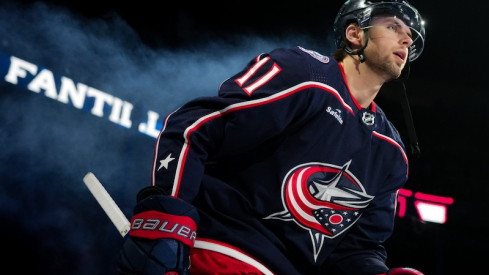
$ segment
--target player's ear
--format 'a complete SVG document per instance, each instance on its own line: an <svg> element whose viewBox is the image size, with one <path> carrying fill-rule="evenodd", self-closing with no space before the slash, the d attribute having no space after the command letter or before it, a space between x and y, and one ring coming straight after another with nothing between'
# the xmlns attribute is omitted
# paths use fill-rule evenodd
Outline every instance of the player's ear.
<svg viewBox="0 0 489 275"><path fill-rule="evenodd" d="M363 45L364 32L363 31L358 25L354 24L351 24L346 28L345 33L346 39L349 41L351 49L355 50L359 48Z"/></svg>

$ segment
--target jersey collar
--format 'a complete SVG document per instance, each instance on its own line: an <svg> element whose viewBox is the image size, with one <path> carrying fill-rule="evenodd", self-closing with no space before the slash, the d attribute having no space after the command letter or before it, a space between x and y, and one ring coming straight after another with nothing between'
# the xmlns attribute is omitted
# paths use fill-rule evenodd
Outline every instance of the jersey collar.
<svg viewBox="0 0 489 275"><path fill-rule="evenodd" d="M347 81L343 66L341 62L338 62L343 79L349 93L358 111L363 109L362 107L355 98L352 94ZM372 101L372 102L368 108L371 112L375 113L376 111L376 106L375 102Z"/></svg>

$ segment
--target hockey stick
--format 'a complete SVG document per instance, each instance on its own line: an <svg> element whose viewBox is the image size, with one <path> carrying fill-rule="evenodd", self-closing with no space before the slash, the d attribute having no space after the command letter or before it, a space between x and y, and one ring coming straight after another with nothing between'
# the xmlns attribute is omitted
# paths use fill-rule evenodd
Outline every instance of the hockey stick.
<svg viewBox="0 0 489 275"><path fill-rule="evenodd" d="M114 201L100 182L93 173L89 172L83 179L84 182L91 192L92 194L108 216L119 232L123 238L127 238L130 227L130 223L126 217L118 206Z"/></svg>

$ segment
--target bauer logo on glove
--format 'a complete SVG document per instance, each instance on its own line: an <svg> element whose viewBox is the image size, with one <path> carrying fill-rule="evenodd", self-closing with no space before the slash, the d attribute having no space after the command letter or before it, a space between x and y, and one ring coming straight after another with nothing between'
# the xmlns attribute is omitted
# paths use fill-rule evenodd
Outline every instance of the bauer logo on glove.
<svg viewBox="0 0 489 275"><path fill-rule="evenodd" d="M176 216L156 211L147 211L138 214L133 217L131 221L131 228L130 235L133 237L141 237L147 239L153 239L168 238L175 239L193 248L196 237L196 231L197 227L195 222L190 217L180 216Z"/></svg>

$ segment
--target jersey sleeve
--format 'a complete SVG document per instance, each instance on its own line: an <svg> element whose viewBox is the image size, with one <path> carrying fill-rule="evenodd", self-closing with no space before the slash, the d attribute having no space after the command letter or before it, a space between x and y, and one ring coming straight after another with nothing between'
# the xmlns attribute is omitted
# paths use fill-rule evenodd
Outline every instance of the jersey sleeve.
<svg viewBox="0 0 489 275"><path fill-rule="evenodd" d="M296 51L280 49L267 54L262 54L250 61L242 71L220 84L218 96L196 98L167 116L157 141L153 169L153 184L163 187L168 194L189 201L195 197L207 163L219 157L239 154L256 147L284 131L312 117L316 111L314 106L314 96L303 92L308 89L307 85L297 85L308 81L308 64Z"/></svg>

